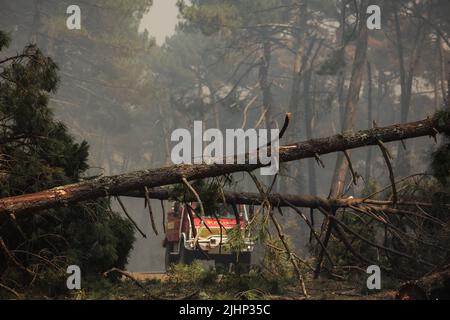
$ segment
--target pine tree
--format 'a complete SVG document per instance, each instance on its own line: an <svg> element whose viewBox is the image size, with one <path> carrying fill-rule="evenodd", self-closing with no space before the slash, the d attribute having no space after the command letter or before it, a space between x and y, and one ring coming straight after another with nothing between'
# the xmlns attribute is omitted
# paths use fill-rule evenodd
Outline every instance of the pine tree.
<svg viewBox="0 0 450 320"><path fill-rule="evenodd" d="M52 111L48 106L49 97L56 92L58 83L58 68L51 58L47 57L34 45L29 45L17 56L0 59L0 196L4 197L33 192L63 184L78 182L88 167L89 145L84 141L77 143L62 123L55 120ZM30 285L35 274L39 275L37 284L48 281L47 275L57 272L63 276L68 265L79 265L84 275L95 274L113 267L124 268L134 241L132 225L110 210L108 198L97 201L55 210L49 210L38 215L19 215L15 217L0 216L0 238L2 242L0 253L0 276L5 286ZM5 33L0 32L0 51L8 46L10 39ZM58 287L65 288L64 282L58 282Z"/></svg>

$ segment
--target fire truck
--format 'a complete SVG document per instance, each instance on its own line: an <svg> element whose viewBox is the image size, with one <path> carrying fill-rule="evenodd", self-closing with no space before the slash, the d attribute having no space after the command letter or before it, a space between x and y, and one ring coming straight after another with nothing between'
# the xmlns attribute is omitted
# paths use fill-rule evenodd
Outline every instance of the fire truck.
<svg viewBox="0 0 450 320"><path fill-rule="evenodd" d="M204 217L201 216L200 206L196 203L191 203L182 205L178 202L173 202L171 209L167 213L166 232L166 236L163 243L166 251L165 260L166 269L172 264L191 264L195 259L204 260L214 260L215 264L229 265L231 263L237 263L249 266L251 262L251 255L254 248L254 243L251 239L247 226L249 221L249 213L246 206L242 205L225 205L221 204L212 212L206 212ZM228 234L231 230L241 230L242 240L239 248L239 252L233 251L228 244Z"/></svg>

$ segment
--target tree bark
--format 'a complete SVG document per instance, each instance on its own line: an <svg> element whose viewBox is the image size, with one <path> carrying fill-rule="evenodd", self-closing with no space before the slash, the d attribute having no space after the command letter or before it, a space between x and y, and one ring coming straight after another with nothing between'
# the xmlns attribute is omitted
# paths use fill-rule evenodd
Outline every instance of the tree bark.
<svg viewBox="0 0 450 320"><path fill-rule="evenodd" d="M351 132L355 129L356 109L359 101L364 71L367 59L368 37L368 32L366 24L366 17L363 13L368 4L368 0L362 0L359 8L358 25L358 36L350 83L345 108L345 113L343 121L343 133ZM329 195L329 198L337 198L344 194L347 175L349 168L349 153L346 154L346 158L342 153L339 153L336 160L336 165ZM315 279L319 276L324 255L324 251L327 246L334 227L334 220L326 219L323 224L325 227L324 246L321 250L314 274ZM330 214L334 216L336 212L335 210L330 210Z"/></svg>
<svg viewBox="0 0 450 320"><path fill-rule="evenodd" d="M299 103L300 97L300 88L302 76L303 66L306 59L305 52L305 38L307 23L307 8L308 2L304 1L296 12L297 16L297 23L300 29L297 31L296 44L296 51L294 60L293 75L291 94L289 105L289 110L293 112L298 110Z"/></svg>
<svg viewBox="0 0 450 320"><path fill-rule="evenodd" d="M101 197L121 195L134 190L142 190L146 187L151 188L180 183L182 179L195 180L221 176L238 172L252 171L264 166L259 164L232 164L227 165L215 164L179 165L162 168L140 171L90 180L35 193L0 199L0 214L18 214L28 212L35 212L46 209L66 206L89 200L93 200ZM421 121L378 128L352 133L348 133L320 139L315 139L286 146L280 146L279 151L280 162L287 162L309 158L313 158L323 155L367 146L378 145L380 140L384 143L426 136L434 136L439 133L450 132L450 122L443 124L431 119L426 119Z"/></svg>
<svg viewBox="0 0 450 320"><path fill-rule="evenodd" d="M316 94L311 92L311 84L313 81L313 70L315 62L322 47L322 41L320 41L312 57L307 70L304 77L303 88L303 92L305 112L305 119L306 139L309 140L313 138L313 118L314 110L313 99L316 98L311 96ZM316 177L315 167L316 165L314 159L308 159L308 176L309 192L312 196L317 194ZM312 44L313 46L315 41L313 41Z"/></svg>
<svg viewBox="0 0 450 320"><path fill-rule="evenodd" d="M343 132L349 132L353 131L355 127L356 111L360 96L362 81L367 59L368 35L366 24L365 14L359 17L359 29L355 55L350 85L345 108L345 115L343 127ZM339 197L343 192L345 187L345 183L349 167L348 161L340 154L337 159L336 164L335 171L330 192L330 197L332 198ZM361 6L361 10L365 10L367 1L362 1Z"/></svg>
<svg viewBox="0 0 450 320"><path fill-rule="evenodd" d="M262 112L266 113L265 117L266 127L267 129L271 129L272 125L273 115L273 99L271 89L271 84L269 80L270 64L271 64L272 46L270 40L266 40L263 44L263 48L262 57L260 62L259 77L259 85L262 92L263 98L263 108Z"/></svg>
<svg viewBox="0 0 450 320"><path fill-rule="evenodd" d="M373 87L372 68L370 62L368 62L367 65L368 80L367 84L368 90L368 125L369 127L373 126L373 97L372 93L373 91ZM365 183L369 183L371 176L372 152L372 148L368 148L367 159L366 157L366 162Z"/></svg>
<svg viewBox="0 0 450 320"><path fill-rule="evenodd" d="M424 24L422 22L417 28L408 70L406 68L406 62L402 40L402 34L398 12L395 12L394 16L397 44L397 49L400 68L401 101L401 107L400 122L404 123L408 121L409 114L412 95L412 87L416 68L421 56L421 52L423 47L424 37L425 33L423 31ZM403 144L398 144L398 151L399 149L396 165L397 171L403 176L408 174L410 166L409 163L410 162L403 151Z"/></svg>
<svg viewBox="0 0 450 320"><path fill-rule="evenodd" d="M336 209L348 208L351 206L356 207L362 205L370 206L373 210L377 208L386 213L400 213L395 209L389 208L394 202L390 200L377 200L358 198L349 198L329 199L322 197L310 195L279 194L275 193L270 194L265 197L258 193L236 192L231 192L225 191L223 194L226 202L230 204L249 205L260 205L267 201L275 208L279 207L281 208L294 206L299 208L318 209ZM154 188L148 190L148 196L150 199L165 200L176 200L176 194L172 188ZM146 199L145 191L141 190L126 192L120 196L128 197ZM195 202L199 200L191 193L186 195L184 200L188 202ZM420 203L408 203L399 202L398 205L407 206L413 206L417 205L428 206L432 204ZM221 196L217 201L222 201Z"/></svg>
<svg viewBox="0 0 450 320"><path fill-rule="evenodd" d="M447 266L445 269L437 272L434 272L416 281L409 282L402 286L398 293L396 298L400 300L450 300L450 266Z"/></svg>

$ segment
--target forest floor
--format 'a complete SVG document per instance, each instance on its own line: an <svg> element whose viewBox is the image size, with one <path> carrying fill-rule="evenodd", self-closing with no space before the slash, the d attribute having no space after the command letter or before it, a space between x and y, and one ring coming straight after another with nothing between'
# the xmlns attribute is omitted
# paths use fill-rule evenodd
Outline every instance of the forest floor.
<svg viewBox="0 0 450 320"><path fill-rule="evenodd" d="M305 300L299 285L295 286L290 283L275 279L265 280L258 274L221 274L205 271L201 273L195 269L190 268L182 270L179 269L169 274L159 273L130 273L134 280L124 277L119 281L112 282L108 281L102 282L80 291L61 298L66 299L135 300L158 299L230 300L252 299L273 300ZM306 282L306 286L310 300L393 300L395 296L395 291L384 290L370 293L363 289L362 281L338 281L324 278L320 279L309 278Z"/></svg>
<svg viewBox="0 0 450 320"><path fill-rule="evenodd" d="M309 298L315 300L390 300L395 298L396 292L395 290L390 290L378 292L374 294L361 293L361 290L355 287L354 283L336 281L328 279L321 279L317 280L311 280L307 282ZM149 283L161 281L163 283L169 279L169 275L165 273L155 272L133 272L129 274L137 280L144 284L147 282ZM299 293L297 288L288 288L286 293L283 295L272 295L268 297L269 299L280 300L288 299L289 300L300 300L304 299L303 295ZM122 281L127 281L129 280L123 277Z"/></svg>

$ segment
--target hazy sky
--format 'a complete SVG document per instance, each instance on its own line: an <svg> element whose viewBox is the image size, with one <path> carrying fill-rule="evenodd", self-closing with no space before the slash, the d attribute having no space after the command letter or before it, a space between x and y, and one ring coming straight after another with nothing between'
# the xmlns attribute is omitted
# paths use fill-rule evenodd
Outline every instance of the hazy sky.
<svg viewBox="0 0 450 320"><path fill-rule="evenodd" d="M142 30L147 29L151 36L155 37L157 43L160 45L165 41L166 36L170 36L174 33L176 25L178 21L177 17L178 13L178 9L176 6L176 0L154 0L151 8L149 13L142 18L140 29Z"/></svg>

